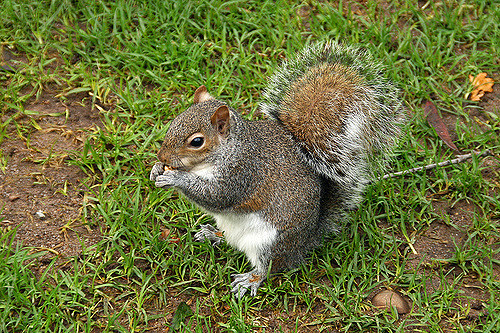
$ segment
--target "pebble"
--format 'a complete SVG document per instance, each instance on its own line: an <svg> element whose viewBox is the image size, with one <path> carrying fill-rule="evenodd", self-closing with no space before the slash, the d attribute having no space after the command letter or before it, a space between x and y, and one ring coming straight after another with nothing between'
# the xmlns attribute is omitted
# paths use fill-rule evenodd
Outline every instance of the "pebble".
<svg viewBox="0 0 500 333"><path fill-rule="evenodd" d="M44 220L46 219L46 216L42 210L38 210L35 214L39 219Z"/></svg>
<svg viewBox="0 0 500 333"><path fill-rule="evenodd" d="M20 196L18 195L11 195L7 198L10 199L8 200L12 202L20 198Z"/></svg>

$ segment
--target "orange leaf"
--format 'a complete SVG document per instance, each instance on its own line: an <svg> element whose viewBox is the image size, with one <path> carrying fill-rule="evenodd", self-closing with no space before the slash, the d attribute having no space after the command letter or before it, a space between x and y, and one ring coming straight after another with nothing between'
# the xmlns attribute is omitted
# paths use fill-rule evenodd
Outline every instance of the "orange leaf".
<svg viewBox="0 0 500 333"><path fill-rule="evenodd" d="M483 72L474 77L471 75L469 75L469 79L473 86L473 90L470 95L470 100L474 101L478 101L484 96L485 92L492 92L493 90L492 88L494 84L494 80L492 78L488 78L486 73Z"/></svg>
<svg viewBox="0 0 500 333"><path fill-rule="evenodd" d="M159 237L160 240L167 241L178 244L180 241L180 239L179 238L172 235L171 236L171 231L168 229L163 229Z"/></svg>

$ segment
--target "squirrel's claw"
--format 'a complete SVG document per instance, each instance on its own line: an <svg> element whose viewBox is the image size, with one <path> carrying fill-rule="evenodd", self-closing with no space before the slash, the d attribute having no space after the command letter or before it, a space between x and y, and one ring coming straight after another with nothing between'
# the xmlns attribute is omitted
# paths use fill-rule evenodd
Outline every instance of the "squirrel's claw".
<svg viewBox="0 0 500 333"><path fill-rule="evenodd" d="M156 177L155 182L155 186L159 188L165 188L174 187L178 182L178 172L180 171L175 170L171 170L163 172L163 169L161 174L157 176Z"/></svg>
<svg viewBox="0 0 500 333"><path fill-rule="evenodd" d="M172 185L168 177L161 175L157 177L155 182L155 186L159 188L168 187L169 187Z"/></svg>
<svg viewBox="0 0 500 333"><path fill-rule="evenodd" d="M214 227L213 226L208 224L200 225L200 229L194 236L194 240L197 241L202 242L206 239L210 241L214 245L219 245L223 238L222 233Z"/></svg>
<svg viewBox="0 0 500 333"><path fill-rule="evenodd" d="M152 181L156 181L156 179L158 176L163 174L164 170L164 164L161 162L157 162L153 167L150 173L150 180Z"/></svg>
<svg viewBox="0 0 500 333"><path fill-rule="evenodd" d="M239 299L245 295L248 290L250 290L250 296L255 297L259 287L265 279L265 275L260 273L253 269L251 272L241 274L237 274L233 275L234 280L231 284L232 290L231 290L235 297Z"/></svg>

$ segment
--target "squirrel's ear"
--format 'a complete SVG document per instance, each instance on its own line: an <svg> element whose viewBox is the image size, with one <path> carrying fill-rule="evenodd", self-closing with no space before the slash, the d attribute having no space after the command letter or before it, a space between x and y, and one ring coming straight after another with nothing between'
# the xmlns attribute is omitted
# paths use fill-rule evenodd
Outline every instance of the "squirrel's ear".
<svg viewBox="0 0 500 333"><path fill-rule="evenodd" d="M196 104L213 99L214 99L208 92L206 87L203 85L199 87L198 87L194 94L194 104Z"/></svg>
<svg viewBox="0 0 500 333"><path fill-rule="evenodd" d="M230 122L230 115L228 107L225 105L223 105L217 108L217 109L211 117L211 122L217 132L224 137L225 137L229 134Z"/></svg>

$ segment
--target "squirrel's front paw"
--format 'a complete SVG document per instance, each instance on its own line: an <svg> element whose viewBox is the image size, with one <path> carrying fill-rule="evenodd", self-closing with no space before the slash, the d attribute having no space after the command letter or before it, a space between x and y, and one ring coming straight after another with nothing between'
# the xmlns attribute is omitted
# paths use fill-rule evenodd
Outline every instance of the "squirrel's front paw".
<svg viewBox="0 0 500 333"><path fill-rule="evenodd" d="M155 186L161 188L163 188L172 187L176 185L176 180L175 176L178 171L174 170L166 171L164 173L162 169L162 174L158 175L155 180Z"/></svg>
<svg viewBox="0 0 500 333"><path fill-rule="evenodd" d="M161 162L157 162L153 167L150 173L150 180L155 182L158 176L163 174L164 170L164 164Z"/></svg>
<svg viewBox="0 0 500 333"><path fill-rule="evenodd" d="M214 245L219 245L223 238L223 236L222 232L221 232L211 225L207 224L203 225L200 225L201 229L201 230L197 232L194 236L194 240L202 242L206 239L210 241Z"/></svg>
<svg viewBox="0 0 500 333"><path fill-rule="evenodd" d="M239 299L245 295L248 289L250 291L250 295L255 296L259 287L266 278L265 274L261 273L254 269L250 272L241 274L237 274L233 275L234 280L231 284L233 294Z"/></svg>

